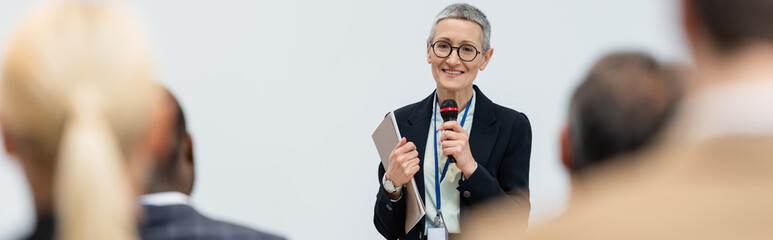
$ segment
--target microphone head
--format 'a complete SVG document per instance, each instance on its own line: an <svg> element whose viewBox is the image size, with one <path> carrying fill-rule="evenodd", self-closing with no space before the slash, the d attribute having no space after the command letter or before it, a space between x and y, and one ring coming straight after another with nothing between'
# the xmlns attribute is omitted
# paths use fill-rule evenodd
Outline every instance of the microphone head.
<svg viewBox="0 0 773 240"><path fill-rule="evenodd" d="M457 103L452 99L449 99L442 101L440 105L440 112L442 117L444 121L456 121L459 112Z"/></svg>

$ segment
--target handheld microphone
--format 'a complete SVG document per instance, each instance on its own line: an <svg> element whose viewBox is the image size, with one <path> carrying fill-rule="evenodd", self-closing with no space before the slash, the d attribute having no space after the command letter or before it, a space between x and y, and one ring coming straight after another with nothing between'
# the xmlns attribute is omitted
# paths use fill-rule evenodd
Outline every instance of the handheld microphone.
<svg viewBox="0 0 773 240"><path fill-rule="evenodd" d="M459 111L457 103L452 99L446 99L448 100L443 100L440 105L440 112L444 122L452 121L456 121ZM448 161L455 164L456 160L452 157L454 156L448 156Z"/></svg>

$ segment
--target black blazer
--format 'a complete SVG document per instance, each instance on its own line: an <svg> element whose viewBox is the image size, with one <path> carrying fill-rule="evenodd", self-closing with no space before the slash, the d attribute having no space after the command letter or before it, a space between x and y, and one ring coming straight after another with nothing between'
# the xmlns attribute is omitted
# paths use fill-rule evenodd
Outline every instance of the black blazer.
<svg viewBox="0 0 773 240"><path fill-rule="evenodd" d="M145 240L162 239L235 239L272 240L282 240L283 238L251 229L246 227L211 219L201 214L192 207L185 205L170 205L168 206L143 206L144 210L144 219L140 226L140 232L141 238Z"/></svg>
<svg viewBox="0 0 773 240"><path fill-rule="evenodd" d="M477 86L473 86L477 96L472 129L469 139L471 152L479 167L468 179L459 182L458 191L460 195L460 213L463 220L467 208L499 196L512 196L518 204L522 204L525 211L529 211L528 188L531 142L531 128L528 118L523 113L495 104L483 94ZM434 93L419 102L405 106L394 112L401 135L415 144L420 157L420 169L414 177L423 200L425 188L423 178L423 160L433 108ZM378 175L379 188L374 211L374 224L381 235L388 239L422 239L425 225L423 218L407 235L404 230L406 205L404 197L393 203L388 197L381 183L385 170L379 162ZM528 212L522 215L528 218Z"/></svg>

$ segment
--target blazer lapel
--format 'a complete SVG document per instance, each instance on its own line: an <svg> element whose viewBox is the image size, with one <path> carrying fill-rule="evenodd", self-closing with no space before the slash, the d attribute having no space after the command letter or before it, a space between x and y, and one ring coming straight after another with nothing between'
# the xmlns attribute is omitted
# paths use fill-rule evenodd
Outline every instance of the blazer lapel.
<svg viewBox="0 0 773 240"><path fill-rule="evenodd" d="M501 124L497 122L494 113L494 107L493 102L489 99L479 90L477 86L473 86L477 96L475 108L475 112L473 118L473 126L469 138L470 150L476 162L481 166L485 166L489 159L492 150L497 138Z"/></svg>

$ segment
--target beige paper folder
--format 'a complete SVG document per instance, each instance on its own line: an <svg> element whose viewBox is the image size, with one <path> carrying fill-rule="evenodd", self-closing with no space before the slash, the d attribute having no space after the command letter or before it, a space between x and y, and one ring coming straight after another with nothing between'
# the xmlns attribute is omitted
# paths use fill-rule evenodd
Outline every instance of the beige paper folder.
<svg viewBox="0 0 773 240"><path fill-rule="evenodd" d="M389 165L389 155L402 138L400 134L394 112L390 112L379 125L372 135L373 140L380 156L384 168L387 169ZM406 202L406 211L405 232L407 233L426 215L424 203L418 190L415 179L411 179L403 191L403 196Z"/></svg>

